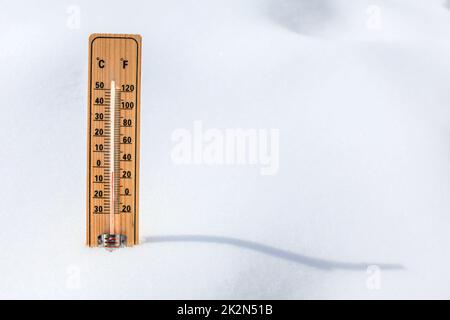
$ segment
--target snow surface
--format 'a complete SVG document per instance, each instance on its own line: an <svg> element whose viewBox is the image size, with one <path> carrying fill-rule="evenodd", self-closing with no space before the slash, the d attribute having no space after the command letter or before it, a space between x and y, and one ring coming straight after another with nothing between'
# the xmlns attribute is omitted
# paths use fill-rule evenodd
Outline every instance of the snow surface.
<svg viewBox="0 0 450 320"><path fill-rule="evenodd" d="M0 298L369 298L450 298L450 167L450 1L438 0L252 0L44 1L0 1L0 105L2 117L0 128L0 184L2 235L0 254ZM88 35L95 32L138 33L143 36L140 205L142 245L112 253L85 247L85 212L87 55ZM263 177L255 166L178 166L171 161L171 133L178 128L190 128L196 119L211 128L278 128L280 132L280 173ZM374 263L382 270L378 291L366 283L373 278L365 267ZM80 29L67 26L74 8L80 8ZM381 12L381 27L369 27L374 8Z"/></svg>

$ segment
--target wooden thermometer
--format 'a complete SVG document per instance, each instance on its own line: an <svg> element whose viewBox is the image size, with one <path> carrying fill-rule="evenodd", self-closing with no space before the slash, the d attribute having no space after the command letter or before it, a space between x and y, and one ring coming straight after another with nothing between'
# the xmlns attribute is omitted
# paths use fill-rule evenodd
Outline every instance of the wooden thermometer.
<svg viewBox="0 0 450 320"><path fill-rule="evenodd" d="M125 34L92 34L89 39L89 63L87 148L88 163L87 178L87 243L89 247L99 246L110 248L116 248L135 245L139 242L138 219L139 153L140 86L141 62L141 36Z"/></svg>

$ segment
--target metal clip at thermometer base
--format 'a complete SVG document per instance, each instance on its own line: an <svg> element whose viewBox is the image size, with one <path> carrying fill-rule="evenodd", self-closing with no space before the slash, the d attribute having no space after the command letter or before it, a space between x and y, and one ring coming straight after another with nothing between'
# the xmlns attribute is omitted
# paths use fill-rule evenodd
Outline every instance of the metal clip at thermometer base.
<svg viewBox="0 0 450 320"><path fill-rule="evenodd" d="M98 245L107 249L114 249L121 248L125 246L127 237L126 236L121 234L117 235L113 234L102 234L98 236Z"/></svg>

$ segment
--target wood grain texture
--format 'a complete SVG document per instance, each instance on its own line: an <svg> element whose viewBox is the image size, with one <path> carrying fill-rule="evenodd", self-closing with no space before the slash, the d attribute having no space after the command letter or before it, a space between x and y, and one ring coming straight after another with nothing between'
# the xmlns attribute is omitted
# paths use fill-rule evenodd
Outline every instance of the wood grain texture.
<svg viewBox="0 0 450 320"><path fill-rule="evenodd" d="M141 36L128 34L92 34L89 39L89 60L87 154L87 245L92 247L97 246L97 237L101 234L111 232L110 227L117 234L123 234L127 236L127 247L139 243L139 160L141 69ZM111 119L111 82L115 81L116 99L116 119ZM110 159L112 144L117 147L114 159ZM117 196L114 204L110 203L111 191ZM111 132L111 121L115 121L116 132ZM110 220L113 211L114 224ZM111 166L115 167L111 174ZM114 182L110 181L114 175ZM110 188L113 184L117 188Z"/></svg>

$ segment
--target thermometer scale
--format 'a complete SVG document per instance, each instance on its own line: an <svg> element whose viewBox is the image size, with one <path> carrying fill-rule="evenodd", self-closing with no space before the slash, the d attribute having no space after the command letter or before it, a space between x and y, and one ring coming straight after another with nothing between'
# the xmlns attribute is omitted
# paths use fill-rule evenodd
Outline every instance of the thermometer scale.
<svg viewBox="0 0 450 320"><path fill-rule="evenodd" d="M88 142L87 199L87 245L91 247L100 246L107 248L116 248L135 245L139 242L138 217L139 151L140 89L141 49L141 36L137 35L101 34L92 34L89 39L89 73L88 96Z"/></svg>

